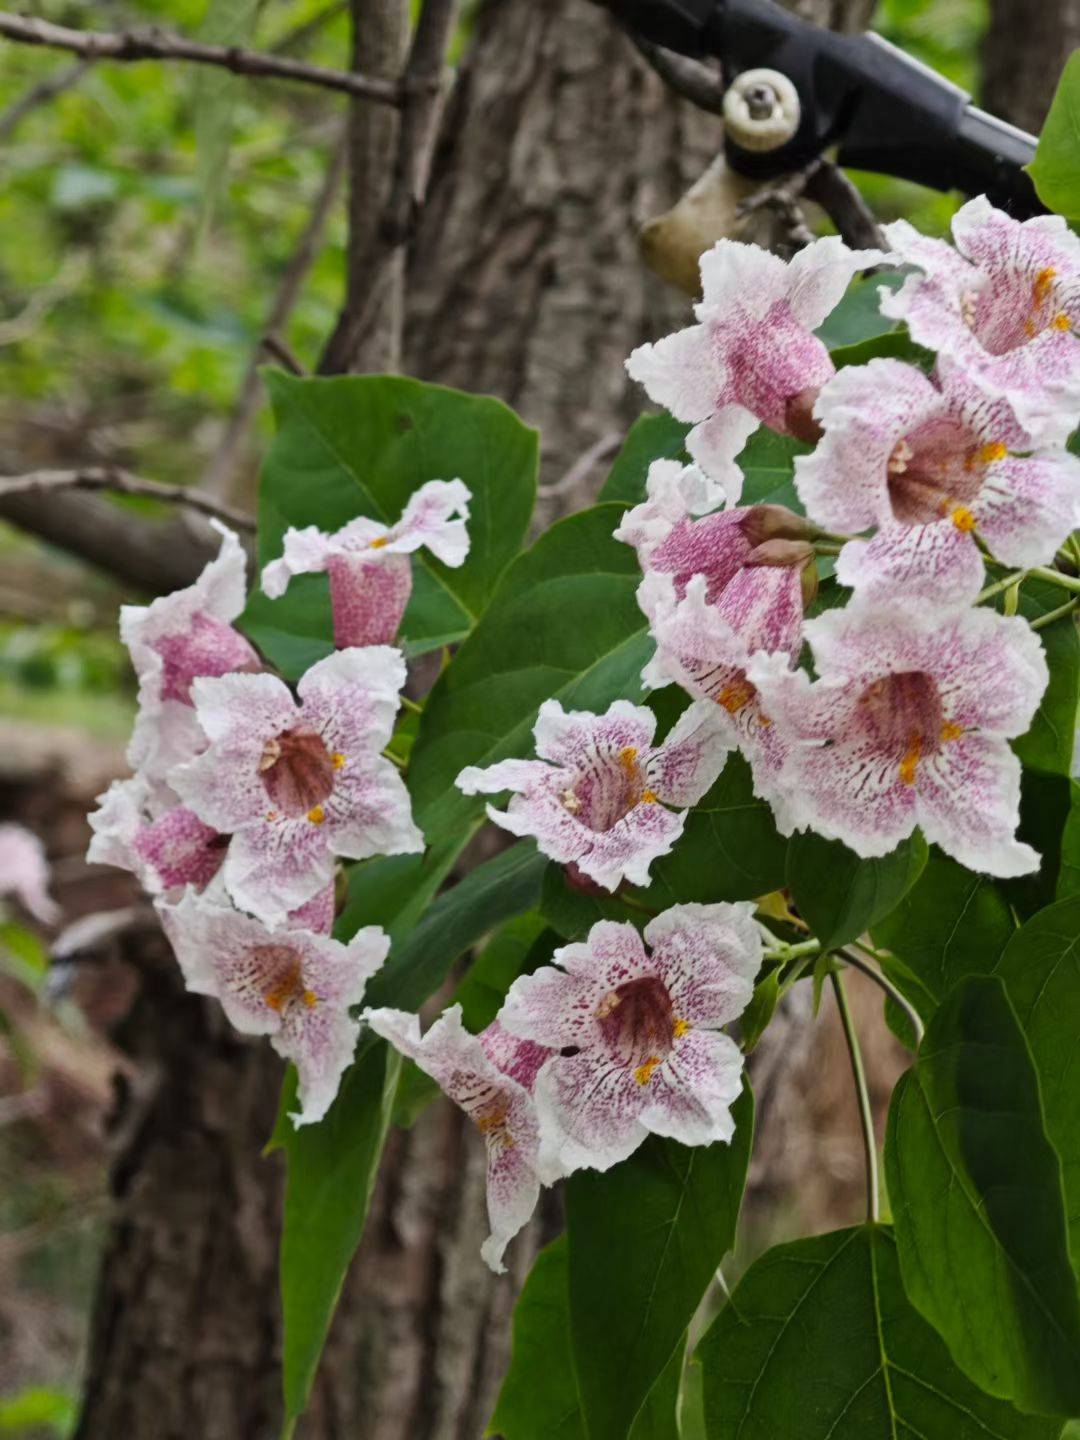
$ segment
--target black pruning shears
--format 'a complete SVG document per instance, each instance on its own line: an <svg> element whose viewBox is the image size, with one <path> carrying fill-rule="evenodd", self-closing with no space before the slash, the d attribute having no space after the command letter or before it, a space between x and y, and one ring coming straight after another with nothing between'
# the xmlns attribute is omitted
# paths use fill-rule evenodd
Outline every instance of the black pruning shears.
<svg viewBox="0 0 1080 1440"><path fill-rule="evenodd" d="M600 0L622 23L651 43L693 57L718 57L726 87L738 86L740 75L749 81L745 102L762 105L768 81L754 93L754 72L767 71L786 81L791 125L778 144L749 148L732 137L730 124L725 142L729 166L741 174L764 180L803 168L834 145L839 165L882 173L942 190L957 189L969 195L986 194L993 203L1021 219L1044 212L1025 167L1035 157L1036 139L974 106L963 90L873 33L842 36L801 19L771 0Z"/></svg>

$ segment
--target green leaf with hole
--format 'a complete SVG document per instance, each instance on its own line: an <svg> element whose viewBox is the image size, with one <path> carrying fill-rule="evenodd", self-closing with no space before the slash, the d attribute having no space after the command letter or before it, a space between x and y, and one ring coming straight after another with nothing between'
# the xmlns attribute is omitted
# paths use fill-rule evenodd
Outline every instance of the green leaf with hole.
<svg viewBox="0 0 1080 1440"><path fill-rule="evenodd" d="M621 506L605 504L569 517L555 524L511 567L482 620L430 693L411 756L409 778L417 820L430 840L457 831L483 813L484 797L466 797L454 788L454 779L467 764L485 766L505 757L532 753L532 729L541 703L554 695L569 709L605 709L618 696L641 700L640 671L653 651L635 595L641 576L633 550L611 538L623 512Z"/></svg>
<svg viewBox="0 0 1080 1440"><path fill-rule="evenodd" d="M790 843L787 856L787 879L796 907L826 952L841 946L871 929L894 910L916 883L928 861L928 848L919 831L889 854L878 859L861 859L839 841L831 841L811 833L795 834Z"/></svg>
<svg viewBox="0 0 1080 1440"><path fill-rule="evenodd" d="M1060 1422L1028 1416L980 1392L957 1368L940 1337L910 1305L903 1290L892 1232L883 1226L862 1226L773 1247L751 1266L697 1348L693 1363L702 1370L707 1440L880 1440L1056 1440Z"/></svg>
<svg viewBox="0 0 1080 1440"><path fill-rule="evenodd" d="M944 1338L958 1366L984 1391L1030 1412L1062 1416L1080 1415L1080 1305L1069 1255L1060 1161L1048 1138L1033 1057L1002 982L994 977L968 976L947 996L931 1020L916 1064L901 1079L892 1097L885 1151L887 1176L905 1290L913 1304Z"/></svg>
<svg viewBox="0 0 1080 1440"><path fill-rule="evenodd" d="M524 540L534 501L538 458L537 435L500 402L401 377L375 376L296 378L271 369L265 373L277 429L263 468L259 502L258 548L260 566L279 555L286 528L313 525L331 533L361 514L389 523L396 521L412 493L428 480L461 478L471 491L468 558L459 568L449 568L421 549L413 559L414 590L401 627L402 644L413 654L463 639L485 608L501 576ZM291 679L332 650L332 627L327 576L311 575L294 578L284 596L272 602L256 588L241 623L253 640Z"/></svg>
<svg viewBox="0 0 1080 1440"><path fill-rule="evenodd" d="M1031 1051L1038 1077L1047 1134L1061 1160L1073 1267L1080 1276L1080 895L1047 907L1014 933L994 969L1004 983Z"/></svg>
<svg viewBox="0 0 1080 1440"><path fill-rule="evenodd" d="M1080 51L1075 51L1066 64L1040 137L1034 161L1028 168L1040 198L1049 210L1072 219L1080 219Z"/></svg>
<svg viewBox="0 0 1080 1440"><path fill-rule="evenodd" d="M753 1136L753 1099L748 1087L732 1109L737 1128L731 1145L687 1148L653 1135L628 1160L604 1173L581 1171L569 1178L566 1191L571 1341L589 1440L625 1440L653 1389L683 1344L686 1331L723 1257L733 1244Z"/></svg>

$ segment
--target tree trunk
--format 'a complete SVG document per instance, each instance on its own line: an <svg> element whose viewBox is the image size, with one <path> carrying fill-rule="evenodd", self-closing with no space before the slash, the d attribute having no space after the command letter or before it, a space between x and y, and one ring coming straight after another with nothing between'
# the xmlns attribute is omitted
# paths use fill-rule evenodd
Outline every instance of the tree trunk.
<svg viewBox="0 0 1080 1440"><path fill-rule="evenodd" d="M686 322L688 301L643 268L638 251L637 229L681 195L719 148L718 123L669 94L602 12L580 0L485 0L474 15L471 50L444 120L429 199L409 261L402 368L423 378L499 395L544 431L544 482L578 471L572 491L550 497L548 516L596 491L603 468L573 466L601 440L617 436L643 407L643 396L626 378L622 363L634 345ZM210 1030L200 1002L173 997L134 1021L129 1038L160 1080L143 1122L120 1143L113 1173L122 1205L109 1243L94 1323L82 1440L171 1440L174 1415L183 1414L183 1435L261 1440L272 1433L280 1339L274 1258L280 1205L278 1165L257 1158L274 1114L276 1067L268 1053ZM408 1132L391 1135L363 1244L345 1285L309 1412L298 1428L298 1440L477 1440L490 1413L509 1353L509 1316L521 1277L552 1225L556 1198L510 1250L511 1275L497 1280L479 1261L485 1227L482 1148L459 1114L439 1102ZM797 7L823 21L866 16L867 0L817 0ZM353 168L352 224L371 225L373 210L364 212ZM349 296L363 288L356 250Z"/></svg>
<svg viewBox="0 0 1080 1440"><path fill-rule="evenodd" d="M1073 50L1080 46L1080 0L1040 0L1036 5L1027 0L990 0L990 22L984 47L983 103L995 114L1036 135L1042 127L1062 69Z"/></svg>

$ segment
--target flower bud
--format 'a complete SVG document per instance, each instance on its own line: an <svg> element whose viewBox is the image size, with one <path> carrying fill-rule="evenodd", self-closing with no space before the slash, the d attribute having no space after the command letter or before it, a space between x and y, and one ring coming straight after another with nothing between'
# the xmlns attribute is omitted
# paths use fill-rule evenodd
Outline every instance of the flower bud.
<svg viewBox="0 0 1080 1440"><path fill-rule="evenodd" d="M794 541L804 541L812 539L817 529L811 522L782 505L774 504L761 504L748 507L742 512L741 529L744 536L751 546L756 547L775 540ZM786 561L762 563L792 563Z"/></svg>
<svg viewBox="0 0 1080 1440"><path fill-rule="evenodd" d="M785 418L787 433L798 439L811 444L817 444L823 433L823 428L814 415L814 407L820 392L818 387L812 387L803 390L789 398L785 405Z"/></svg>

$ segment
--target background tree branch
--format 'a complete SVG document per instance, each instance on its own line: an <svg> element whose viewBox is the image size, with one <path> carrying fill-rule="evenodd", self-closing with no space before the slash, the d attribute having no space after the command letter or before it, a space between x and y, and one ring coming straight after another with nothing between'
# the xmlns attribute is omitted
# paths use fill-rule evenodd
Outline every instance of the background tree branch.
<svg viewBox="0 0 1080 1440"><path fill-rule="evenodd" d="M245 50L231 46L216 46L156 30L116 32L81 31L33 18L0 11L0 35L19 43L67 50L91 60L141 61L150 59L184 61L219 67L240 75L286 80L341 92L381 106L396 107L403 103L405 90L397 78L363 72L359 68L346 72L297 60L286 56Z"/></svg>

